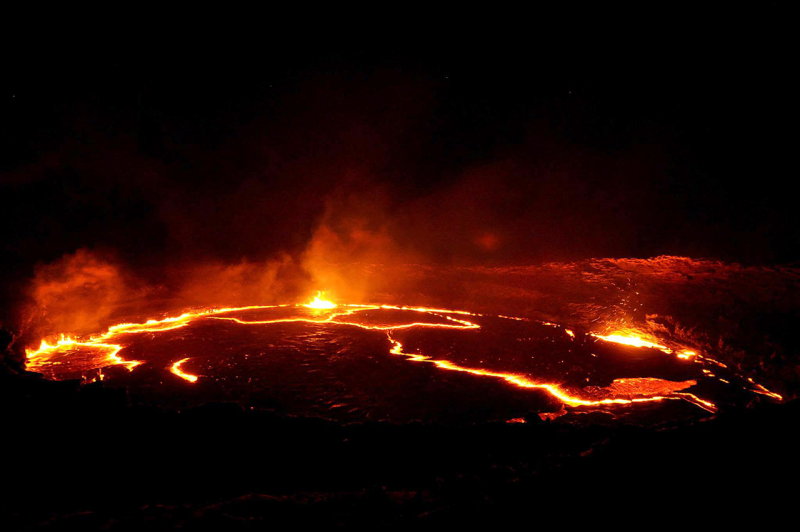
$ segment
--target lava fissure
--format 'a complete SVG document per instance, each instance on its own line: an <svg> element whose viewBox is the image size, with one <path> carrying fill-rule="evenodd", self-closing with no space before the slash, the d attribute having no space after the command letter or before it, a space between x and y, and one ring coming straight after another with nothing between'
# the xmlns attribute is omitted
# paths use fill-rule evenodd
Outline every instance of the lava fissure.
<svg viewBox="0 0 800 532"><path fill-rule="evenodd" d="M174 363L171 367L170 371L174 374L183 379L193 383L197 381L199 377L196 375L191 374L186 372L181 369L181 366L191 358L184 358Z"/></svg>

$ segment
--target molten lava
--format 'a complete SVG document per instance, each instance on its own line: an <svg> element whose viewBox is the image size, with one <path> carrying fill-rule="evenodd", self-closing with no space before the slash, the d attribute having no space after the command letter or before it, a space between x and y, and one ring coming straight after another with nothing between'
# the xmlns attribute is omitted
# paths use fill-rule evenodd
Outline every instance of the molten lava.
<svg viewBox="0 0 800 532"><path fill-rule="evenodd" d="M181 378L188 381L193 383L198 380L198 376L187 373L181 370L181 366L190 358L185 358L174 363L171 367L171 372Z"/></svg>
<svg viewBox="0 0 800 532"><path fill-rule="evenodd" d="M409 354L404 352L402 344L388 336L393 348L389 351L393 354L407 356L412 362L429 362L442 369L461 372L484 377L492 377L502 379L511 384L522 388L543 390L566 405L575 407L586 406L619 405L679 398L684 399L712 412L716 411L716 406L712 403L701 399L691 394L677 394L673 397L658 394L671 392L688 388L696 384L696 381L673 382L650 378L636 379L616 379L609 388L602 391L615 392L622 392L614 395L624 395L630 398L613 397L596 400L582 398L569 392L558 384L536 382L522 375L516 374L491 371L461 366L446 360L436 360L421 354Z"/></svg>
<svg viewBox="0 0 800 532"><path fill-rule="evenodd" d="M280 324L304 324L320 327L352 327L368 331L383 331L388 337L390 354L400 356L412 362L427 363L441 370L500 380L520 389L541 391L570 408L588 408L682 399L711 412L718 409L713 402L684 391L697 385L697 380L674 381L649 377L617 378L607 386L592 386L578 387L562 382L536 378L525 371L507 371L478 367L466 363L404 350L402 342L393 337L393 331L422 330L437 330L464 331L481 329L480 320L502 318L526 323L532 320L508 316L489 316L458 310L388 305L336 304L323 298L319 291L308 303L295 305L252 306L220 309L209 308L189 311L175 317L148 320L143 323L123 323L112 326L104 333L78 340L64 335L54 342L42 341L38 349L27 351L28 369L50 374L54 379L66 369L93 371L120 364L131 371L144 361L126 360L118 355L129 343L126 339L136 334L147 333L152 335L175 330L205 319L221 320L241 326L266 326ZM698 363L709 362L726 367L687 348L672 348L622 330L603 335L592 333L587 335L602 341L644 349L653 349ZM203 377L183 371L182 367L191 357L185 357L168 365L169 371L190 383L197 383ZM583 342L574 331L552 322L539 322L563 331L567 342ZM781 400L781 396L748 379L750 391ZM278 312L283 314L269 319L249 319L244 316L255 312ZM408 314L418 317L410 320L399 320ZM706 376L715 377L712 373L703 371Z"/></svg>
<svg viewBox="0 0 800 532"><path fill-rule="evenodd" d="M669 354L673 351L665 346L645 340L639 337L626 335L622 334L614 333L615 334L605 335L592 334L592 336L604 341L636 347L644 347L657 349Z"/></svg>

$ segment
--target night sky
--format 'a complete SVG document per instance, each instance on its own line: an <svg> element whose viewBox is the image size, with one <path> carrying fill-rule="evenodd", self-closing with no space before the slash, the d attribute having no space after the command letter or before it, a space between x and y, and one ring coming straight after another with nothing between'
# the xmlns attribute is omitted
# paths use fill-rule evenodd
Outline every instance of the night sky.
<svg viewBox="0 0 800 532"><path fill-rule="evenodd" d="M78 46L42 40L12 61L0 91L3 298L12 298L36 267L82 249L111 256L146 276L168 265L300 257L322 226L344 243L337 261L392 260L431 264L520 264L599 257L648 257L667 253L757 264L787 263L799 260L792 148L794 99L789 81L792 68L785 17L774 7L757 14L739 13L734 22L719 13L657 31L646 21L627 34L599 26L592 32L542 33L546 19L524 28L467 31L425 39L408 32L403 39L353 38L286 39L246 36L223 45L202 34L149 46L120 47L86 40Z"/></svg>

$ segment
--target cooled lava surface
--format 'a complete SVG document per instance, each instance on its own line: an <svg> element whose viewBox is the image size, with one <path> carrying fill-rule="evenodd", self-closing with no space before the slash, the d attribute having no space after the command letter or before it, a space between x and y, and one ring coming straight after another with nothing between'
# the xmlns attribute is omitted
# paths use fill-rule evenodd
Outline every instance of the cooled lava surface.
<svg viewBox="0 0 800 532"><path fill-rule="evenodd" d="M27 351L27 368L54 380L79 379L126 386L140 402L180 408L218 401L234 401L246 407L271 409L287 415L316 416L343 422L373 420L469 423L492 421L524 422L529 415L594 422L623 419L651 422L708 416L725 407L744 404L757 394L779 402L783 397L722 362L687 345L659 343L659 339L625 329L597 333L532 318L447 309L374 304L351 304L326 300L318 296L303 304L191 309L182 314L111 326L107 331L83 337L62 336Z"/></svg>

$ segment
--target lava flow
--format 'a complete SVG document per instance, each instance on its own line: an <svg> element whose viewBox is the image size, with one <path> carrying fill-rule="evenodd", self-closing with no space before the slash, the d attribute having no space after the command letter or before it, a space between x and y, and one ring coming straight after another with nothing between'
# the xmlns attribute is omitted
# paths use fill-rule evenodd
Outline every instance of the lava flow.
<svg viewBox="0 0 800 532"><path fill-rule="evenodd" d="M114 325L104 333L80 339L63 336L56 342L42 341L39 348L27 351L27 368L55 379L71 378L78 374L85 378L91 372L119 364L131 371L143 364L161 364L173 374L190 383L197 383L240 364L239 360L198 353L176 359L169 354L175 341L186 341L187 332L155 349L148 348L157 336L190 326L211 332L226 327L282 327L283 334L297 336L296 326L338 331L335 342L349 341L347 330L378 331L388 336L388 353L412 362L427 363L440 370L496 380L523 390L538 390L564 407L580 409L682 400L713 413L718 407L710 398L686 391L704 381L703 389L708 389L708 379L717 378L728 385L737 376L727 372L724 379L704 369L692 378L685 378L686 366L679 365L673 370L675 377L630 376L630 370L620 369L624 374L612 375L613 368L598 361L597 354L579 348L595 341L675 355L674 361L691 360L700 364L712 360L684 347L669 347L624 331L613 331L608 334L581 334L557 324L504 315L490 316L458 310L389 305L335 303L323 298L321 292L304 304L195 309L175 317ZM541 356L518 348L519 342L532 340L559 344L564 350ZM598 384L586 385L592 378L588 376L581 382L556 368L569 363L576 367L567 374L584 371L591 375L599 371L609 375ZM196 357L204 358L212 369L197 376L183 369L185 362ZM743 389L781 400L780 396L747 378L739 378ZM457 337L441 334L487 329L488 341L481 336ZM496 349L512 350L510 355L486 360L483 354ZM242 347L244 360L253 360L247 352L263 348L255 341ZM252 333L226 331L212 334L232 338L243 338ZM539 340L524 335L543 335L535 328L558 329L554 338L549 332ZM397 336L402 333L417 345L408 352ZM432 343L419 335L424 331L441 331ZM268 354L275 341L270 336L267 351L261 351L260 356ZM125 360L120 354L133 353L137 360ZM562 353L575 351L570 362ZM303 349L302 343L292 342L293 349ZM240 373L220 379L240 379Z"/></svg>

